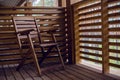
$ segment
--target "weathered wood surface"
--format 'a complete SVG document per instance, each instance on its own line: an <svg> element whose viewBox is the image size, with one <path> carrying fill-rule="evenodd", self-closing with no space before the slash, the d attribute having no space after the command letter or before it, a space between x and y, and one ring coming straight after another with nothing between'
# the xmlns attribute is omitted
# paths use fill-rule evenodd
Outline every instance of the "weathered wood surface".
<svg viewBox="0 0 120 80"><path fill-rule="evenodd" d="M19 72L15 70L16 66L17 65L10 65L4 66L0 66L0 79L3 80L118 80L120 79L116 79L106 75L104 75L101 73L96 72L91 70L92 69L88 69L83 65L66 65L66 69L64 70L60 69L59 67L55 67L55 66L50 69L50 66L48 70L48 67L42 67L42 76L40 77L37 76L36 72L34 67L30 66L31 64L28 65L26 65L22 68L21 69Z"/></svg>

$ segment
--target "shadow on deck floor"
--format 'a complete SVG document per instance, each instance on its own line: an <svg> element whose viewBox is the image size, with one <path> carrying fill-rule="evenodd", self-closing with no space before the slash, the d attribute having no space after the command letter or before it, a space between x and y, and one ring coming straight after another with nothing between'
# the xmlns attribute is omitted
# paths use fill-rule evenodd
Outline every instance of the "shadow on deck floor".
<svg viewBox="0 0 120 80"><path fill-rule="evenodd" d="M13 65L0 66L0 80L119 80L114 78L113 78L106 75L104 75L100 73L95 72L91 70L87 69L82 66L76 65L66 65L66 66L65 70L60 69L60 67L56 67L47 69L46 68L42 68L42 77L39 77L37 76L35 68L29 64L30 65L26 65L22 68L21 68L19 72L15 70L17 68L15 67L17 66Z"/></svg>

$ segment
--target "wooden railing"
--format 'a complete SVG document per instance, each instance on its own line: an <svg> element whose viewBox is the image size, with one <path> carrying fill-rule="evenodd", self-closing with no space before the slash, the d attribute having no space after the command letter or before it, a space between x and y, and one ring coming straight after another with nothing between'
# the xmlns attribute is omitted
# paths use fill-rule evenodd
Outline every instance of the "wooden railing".
<svg viewBox="0 0 120 80"><path fill-rule="evenodd" d="M101 68L104 73L106 73L110 71L109 69L111 66L114 67L120 68L120 53L119 55L120 49L120 28L120 7L119 9L120 4L120 0L84 0L72 5L72 6L74 10L74 21L75 37L75 41L76 59L76 63L81 62L84 60L90 61L93 62L98 65L98 63L100 64L102 68Z"/></svg>
<svg viewBox="0 0 120 80"><path fill-rule="evenodd" d="M53 26L57 28L59 28L59 30L55 33L57 38L58 43L60 43L60 48L65 62L67 61L68 57L67 58L68 52L68 32L66 20L66 9L62 7L50 7L52 8L44 7L14 7L15 8L9 7L0 7L0 64L14 64L18 63L21 59L19 48L19 44L18 46L16 35L12 32L15 32L12 20L13 15L14 16L32 16L37 17L35 18L39 21L38 24L40 27L41 25L41 29L47 29L52 27ZM53 55L55 56L49 56L49 58L45 61L53 60L55 61L57 56ZM46 38L50 38L47 35L43 37ZM52 51L52 54L56 53L56 51ZM38 47L36 48L36 52L38 52ZM41 56L39 54L37 55ZM25 51L27 50L26 48ZM30 61L29 59L28 61Z"/></svg>

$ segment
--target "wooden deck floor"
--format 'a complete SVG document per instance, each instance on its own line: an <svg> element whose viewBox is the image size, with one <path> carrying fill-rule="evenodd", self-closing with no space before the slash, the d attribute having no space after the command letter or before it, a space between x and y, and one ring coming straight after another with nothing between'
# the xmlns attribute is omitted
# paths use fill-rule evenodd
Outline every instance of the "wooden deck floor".
<svg viewBox="0 0 120 80"><path fill-rule="evenodd" d="M64 70L63 70L59 68L58 67L47 70L46 71L43 67L42 70L43 70L42 73L42 77L38 77L35 70L33 66L29 65L26 65L22 68L21 69L19 72L15 70L16 68L16 66L14 65L11 66L9 65L5 66L0 66L0 80L120 80L118 79L114 79L116 78L109 77L100 73L94 72L90 70L80 66L76 65L66 65L66 69Z"/></svg>

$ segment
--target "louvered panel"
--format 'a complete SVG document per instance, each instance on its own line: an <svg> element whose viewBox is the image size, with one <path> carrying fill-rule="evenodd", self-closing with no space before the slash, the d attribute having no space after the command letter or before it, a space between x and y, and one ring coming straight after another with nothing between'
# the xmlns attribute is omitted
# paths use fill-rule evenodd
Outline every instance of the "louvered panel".
<svg viewBox="0 0 120 80"><path fill-rule="evenodd" d="M14 27L5 27L4 25L4 27L0 27L0 65L3 61L7 61L5 62L8 63L10 62L7 60L11 60L20 59L19 46L17 39L17 37L15 33ZM8 25L10 24L5 24ZM19 57L18 55L19 53ZM0 25L1 26L1 23Z"/></svg>
<svg viewBox="0 0 120 80"><path fill-rule="evenodd" d="M96 0L88 1L90 0L85 0L83 1L74 7L74 13L75 11L74 17L75 31L76 29L75 33L76 37L75 36L76 42L76 50L77 50L76 52L77 56L80 56L80 58L82 61L86 60L88 61L97 62L101 63L102 61L102 56L99 56L103 54L101 54L102 48L102 34L101 19L101 2L100 0ZM77 46L79 43L79 47Z"/></svg>
<svg viewBox="0 0 120 80"><path fill-rule="evenodd" d="M83 62L91 62L93 62L89 64L90 66L94 63L95 63L94 65L102 68L103 73L108 73L109 71L113 74L112 70L118 70L115 72L119 72L120 64L120 0L84 0L74 5L74 12L75 36L75 42L76 48L75 46L76 52L76 58L77 62L82 62L84 63L82 64L87 64ZM99 62L101 65L103 66L99 66ZM117 75L118 75L118 73L114 73ZM118 68L113 68L113 67L117 67ZM96 64L97 62L97 65Z"/></svg>
<svg viewBox="0 0 120 80"><path fill-rule="evenodd" d="M108 4L108 8L109 12L108 11L109 19L108 17L109 23L109 64L112 66L116 67L120 68L120 53L119 55L120 51L120 0L110 0ZM112 67L110 68L113 69Z"/></svg>

